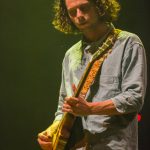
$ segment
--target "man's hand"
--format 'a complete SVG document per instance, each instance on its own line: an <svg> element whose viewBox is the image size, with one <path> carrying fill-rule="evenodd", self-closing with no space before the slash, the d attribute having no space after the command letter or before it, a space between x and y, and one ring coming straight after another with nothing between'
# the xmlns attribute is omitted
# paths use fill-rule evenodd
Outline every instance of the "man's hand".
<svg viewBox="0 0 150 150"><path fill-rule="evenodd" d="M42 149L43 150L52 150L52 138L57 129L58 126L60 121L54 121L53 124L44 131L38 134L38 139L37 140L40 145L40 146Z"/></svg>
<svg viewBox="0 0 150 150"><path fill-rule="evenodd" d="M72 114L76 116L86 116L91 114L90 106L91 106L89 102L88 102L82 98L81 97L77 98L73 97L67 97L66 96L65 101L63 105L62 111L65 112L71 113Z"/></svg>
<svg viewBox="0 0 150 150"><path fill-rule="evenodd" d="M73 97L66 97L64 102L62 110L63 112L67 112L72 114L76 116L86 116L91 114L91 110L90 109L91 103L87 102L84 98L85 97L80 94L81 95L77 98ZM72 84L72 89L74 92L75 93L77 89L76 88L75 84Z"/></svg>
<svg viewBox="0 0 150 150"><path fill-rule="evenodd" d="M43 149L41 150L52 150L52 138L48 136L48 134L47 130L45 131L44 131L38 134L38 140L37 138L39 145L40 143L40 147Z"/></svg>

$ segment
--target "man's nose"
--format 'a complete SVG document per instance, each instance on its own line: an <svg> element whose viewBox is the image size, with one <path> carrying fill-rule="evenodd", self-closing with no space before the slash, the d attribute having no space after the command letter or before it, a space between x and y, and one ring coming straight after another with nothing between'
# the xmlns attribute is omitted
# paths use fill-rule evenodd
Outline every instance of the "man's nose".
<svg viewBox="0 0 150 150"><path fill-rule="evenodd" d="M82 11L78 8L77 11L77 17L83 17L83 15L84 15Z"/></svg>

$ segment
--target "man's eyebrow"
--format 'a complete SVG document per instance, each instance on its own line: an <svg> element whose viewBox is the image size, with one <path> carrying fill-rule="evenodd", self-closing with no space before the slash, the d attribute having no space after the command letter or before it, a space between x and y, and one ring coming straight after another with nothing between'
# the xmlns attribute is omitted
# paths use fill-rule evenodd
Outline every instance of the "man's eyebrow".
<svg viewBox="0 0 150 150"><path fill-rule="evenodd" d="M77 8L79 8L85 6L91 5L89 2L87 3L81 4L75 7L69 8L66 10L73 10Z"/></svg>

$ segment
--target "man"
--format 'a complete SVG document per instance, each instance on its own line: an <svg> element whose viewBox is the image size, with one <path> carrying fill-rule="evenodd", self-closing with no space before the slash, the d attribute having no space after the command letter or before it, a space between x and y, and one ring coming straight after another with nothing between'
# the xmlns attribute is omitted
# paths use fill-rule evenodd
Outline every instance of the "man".
<svg viewBox="0 0 150 150"><path fill-rule="evenodd" d="M112 24L113 21L117 19L118 13L120 9L120 6L116 0L60 0L55 2L55 10L56 14L53 23L57 29L65 33L79 33L83 34L82 40L75 44L67 51L63 61L62 76L62 81L60 90L59 103L54 123L44 131L38 135L38 142L43 150L48 150L52 149L52 143L51 138L55 132L62 117L63 112L67 112L82 118L82 123L85 133L89 135L85 142L86 142L86 146L80 149L103 150L138 150L138 128L136 114L142 109L146 86L146 61L144 47L137 35L124 31L120 31L116 40L112 47L112 51L104 61L100 70L94 82L91 86L85 98L81 96L77 97L72 97L73 94L79 82L87 64L91 58L94 52L98 50L98 49L109 35L112 30L115 30ZM64 132L64 135L67 136L68 132Z"/></svg>

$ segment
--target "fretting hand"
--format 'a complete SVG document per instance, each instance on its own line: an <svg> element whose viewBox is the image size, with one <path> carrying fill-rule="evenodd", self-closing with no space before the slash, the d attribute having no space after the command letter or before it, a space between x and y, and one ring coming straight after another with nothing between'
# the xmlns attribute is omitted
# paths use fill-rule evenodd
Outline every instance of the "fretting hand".
<svg viewBox="0 0 150 150"><path fill-rule="evenodd" d="M83 98L82 99L82 95L81 94L78 98L74 97L67 97L65 98L65 102L64 102L62 110L63 112L67 112L72 114L76 116L86 116L91 114L90 108L91 104L92 103L88 102ZM75 85L72 86L72 87L72 88L75 93L76 89Z"/></svg>

